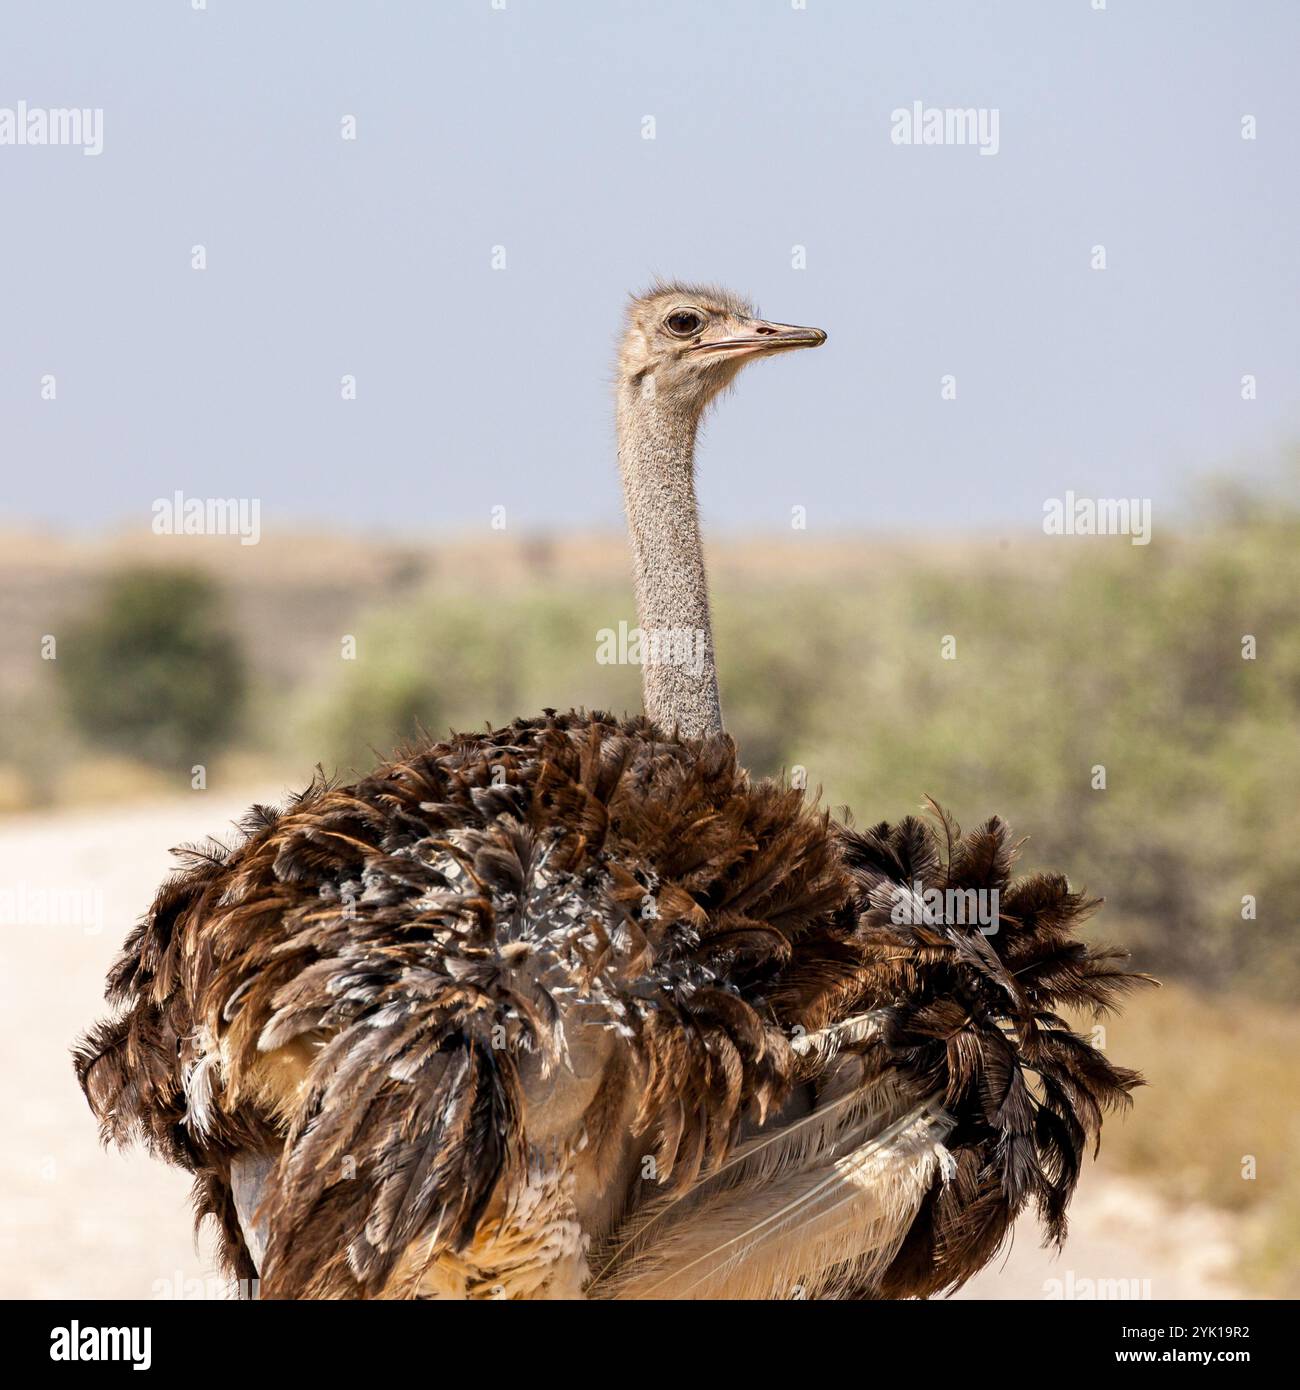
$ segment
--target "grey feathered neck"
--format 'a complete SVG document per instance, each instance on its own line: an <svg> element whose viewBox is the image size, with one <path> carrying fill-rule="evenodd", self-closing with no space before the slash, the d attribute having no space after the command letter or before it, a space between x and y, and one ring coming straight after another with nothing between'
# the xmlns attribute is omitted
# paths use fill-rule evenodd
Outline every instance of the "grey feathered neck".
<svg viewBox="0 0 1300 1390"><path fill-rule="evenodd" d="M617 414L620 466L632 556L639 627L642 632L642 678L645 713L661 727L695 738L723 731L714 644L694 482L694 451L699 412L671 407L644 390L639 382L624 382L620 389Z"/></svg>

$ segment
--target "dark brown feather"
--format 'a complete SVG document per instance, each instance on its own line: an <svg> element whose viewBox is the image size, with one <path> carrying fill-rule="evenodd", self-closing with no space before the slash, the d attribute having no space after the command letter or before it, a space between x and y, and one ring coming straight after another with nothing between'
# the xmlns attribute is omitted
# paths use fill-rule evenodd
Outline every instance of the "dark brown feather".
<svg viewBox="0 0 1300 1390"><path fill-rule="evenodd" d="M318 779L281 811L253 807L237 848L193 850L130 937L108 980L118 1018L95 1027L77 1049L77 1073L107 1142L142 1137L159 1156L196 1174L196 1211L216 1219L230 1272L248 1278L253 1265L231 1199L230 1164L250 1151L280 1155L264 1207L269 1242L261 1273L264 1296L352 1297L416 1291L424 1263L448 1259L485 1289L539 1155L578 1152L563 1135L540 1141L550 1115L573 1105L601 1186L612 1185L603 1235L664 1185L686 1191L815 1076L789 1039L874 1009L888 1021L867 1071L921 1100L939 1093L953 1118L951 1177L936 1181L884 1278L858 1295L922 1295L962 1282L993 1254L1025 1203L1035 1201L1050 1235L1059 1239L1085 1144L1138 1081L1068 1030L1057 1009L1106 1006L1131 982L1117 953L1087 949L1072 933L1093 907L1057 876L1009 882L1014 850L996 818L967 837L942 813L936 829L915 817L860 832L834 824L795 790L748 779L729 739L676 740L641 720L554 713L415 749L344 789ZM896 889L914 885L998 891L1003 915L995 936L948 920L899 925L888 908ZM599 1068L588 1083L571 1064L574 1048ZM655 1184L640 1181L640 1155L654 1155Z"/></svg>

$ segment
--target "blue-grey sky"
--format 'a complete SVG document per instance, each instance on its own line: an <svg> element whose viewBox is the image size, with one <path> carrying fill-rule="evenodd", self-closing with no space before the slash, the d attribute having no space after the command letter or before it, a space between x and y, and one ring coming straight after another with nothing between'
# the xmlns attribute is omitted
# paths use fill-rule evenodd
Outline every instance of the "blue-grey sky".
<svg viewBox="0 0 1300 1390"><path fill-rule="evenodd" d="M766 314L828 329L827 348L756 365L711 420L700 461L702 502L711 528L787 527L792 504L807 506L810 526L1037 527L1047 496L1151 496L1158 515L1207 467L1266 473L1300 430L1300 82L1300 4L1179 0L1023 0L998 4L905 0L505 0L345 4L314 0L134 0L130 3L6 3L0 52L0 107L102 107L103 153L0 145L0 523L148 527L152 499L173 494L260 497L263 529L319 524L418 531L486 526L495 504L521 529L618 524L608 375L625 293L656 274L718 280L754 295ZM999 151L891 143L891 111L917 103L997 109ZM356 375L357 400L339 399L343 374ZM1240 399L1245 373L1258 377L1258 400ZM193 245L206 247L207 270L190 269ZM940 399L943 375L956 376L957 399ZM44 374L55 375L57 400L40 399ZM1108 269L1089 268L1100 243Z"/></svg>

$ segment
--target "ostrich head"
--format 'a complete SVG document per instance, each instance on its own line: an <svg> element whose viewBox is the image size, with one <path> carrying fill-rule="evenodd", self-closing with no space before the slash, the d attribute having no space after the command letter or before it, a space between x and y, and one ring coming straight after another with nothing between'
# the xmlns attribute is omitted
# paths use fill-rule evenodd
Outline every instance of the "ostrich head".
<svg viewBox="0 0 1300 1390"><path fill-rule="evenodd" d="M644 663L642 683L645 712L657 724L695 737L720 733L723 727L694 477L695 439L703 410L731 382L746 363L780 352L821 345L827 337L822 330L762 320L745 299L717 287L659 283L630 303L618 363L617 415L618 449L633 566L639 627L644 635L667 636L696 655L692 666L653 657Z"/></svg>
<svg viewBox="0 0 1300 1390"><path fill-rule="evenodd" d="M821 345L827 336L819 329L766 321L756 316L753 306L737 295L717 287L659 283L631 301L618 363L621 384L644 399L664 403L694 418L749 362L784 351Z"/></svg>

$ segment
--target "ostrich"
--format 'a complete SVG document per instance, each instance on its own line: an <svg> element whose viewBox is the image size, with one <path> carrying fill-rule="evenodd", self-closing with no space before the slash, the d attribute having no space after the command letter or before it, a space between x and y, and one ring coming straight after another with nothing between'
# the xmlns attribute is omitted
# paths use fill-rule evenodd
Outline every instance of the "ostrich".
<svg viewBox="0 0 1300 1390"><path fill-rule="evenodd" d="M923 1297L958 1286L993 1256L1028 1203L1058 1243L1086 1145L1141 1078L1114 1065L1061 1018L1063 1008L1105 1009L1135 980L1119 951L1082 944L1074 928L1096 906L1054 874L1011 879L1016 848L996 816L966 835L941 809L860 830L833 820L798 789L747 775L723 726L694 484L694 447L701 414L749 362L825 342L822 331L763 321L742 298L715 288L661 283L631 303L618 361L617 440L643 641L644 716L547 711L496 730L419 744L348 787L318 779L281 809L254 806L237 845L192 849L128 939L107 983L115 1013L78 1044L76 1072L107 1143L142 1138L155 1154L194 1173L196 1214L216 1220L223 1266L270 1297L570 1298ZM997 908L983 926L962 911L978 894ZM670 634L689 635L693 660L682 660Z"/></svg>

